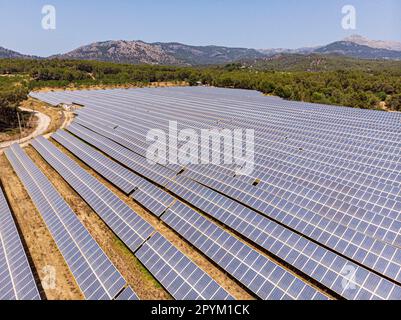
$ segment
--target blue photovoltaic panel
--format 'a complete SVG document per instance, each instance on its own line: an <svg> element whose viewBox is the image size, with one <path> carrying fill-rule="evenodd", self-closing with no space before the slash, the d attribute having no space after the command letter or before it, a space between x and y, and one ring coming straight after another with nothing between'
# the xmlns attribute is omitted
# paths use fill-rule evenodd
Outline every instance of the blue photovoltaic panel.
<svg viewBox="0 0 401 320"><path fill-rule="evenodd" d="M40 296L26 255L16 226L7 202L2 190L0 188L0 300L40 300Z"/></svg>
<svg viewBox="0 0 401 320"><path fill-rule="evenodd" d="M128 287L124 289L123 292L120 293L116 299L117 300L124 300L126 301L131 300L136 301L134 300L139 300L138 296L136 294L131 287Z"/></svg>
<svg viewBox="0 0 401 320"><path fill-rule="evenodd" d="M137 180L142 179L117 163L103 155L73 136L61 130L58 131L58 132L52 135L52 138L62 145L82 161L119 188L129 195L134 189L138 187Z"/></svg>
<svg viewBox="0 0 401 320"><path fill-rule="evenodd" d="M33 140L32 145L42 156L73 188L93 209L119 238L123 241L132 252L135 252L139 247L153 232L153 227L136 213L124 202L116 195L83 169L74 161L63 153L51 143L42 137Z"/></svg>
<svg viewBox="0 0 401 320"><path fill-rule="evenodd" d="M99 300L112 299L119 293L126 283L121 275L68 205L45 176L28 157L18 145L14 145L5 152L14 169L26 188L49 230L80 288L86 299L91 300Z"/></svg>
<svg viewBox="0 0 401 320"><path fill-rule="evenodd" d="M156 233L140 248L136 254L137 257L142 263L176 300L232 300L233 298L208 275L203 270L198 267L159 233Z"/></svg>
<svg viewBox="0 0 401 320"><path fill-rule="evenodd" d="M174 198L166 192L162 190L154 185L150 183L142 186L132 194L132 198L141 204L153 214L159 217L166 211L169 206L173 204Z"/></svg>
<svg viewBox="0 0 401 320"><path fill-rule="evenodd" d="M184 204L178 202L163 215L162 220L176 231L193 245L260 298L266 300L280 300L284 299L305 300L324 300L328 298L315 289L281 267L269 259L243 243Z"/></svg>

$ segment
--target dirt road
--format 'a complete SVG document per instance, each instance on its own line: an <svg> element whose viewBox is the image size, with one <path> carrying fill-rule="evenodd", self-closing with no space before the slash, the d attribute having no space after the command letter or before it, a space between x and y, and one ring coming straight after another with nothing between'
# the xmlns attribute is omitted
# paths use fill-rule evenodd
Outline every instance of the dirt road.
<svg viewBox="0 0 401 320"><path fill-rule="evenodd" d="M25 137L20 140L7 141L2 143L0 143L0 154L7 148L13 144L16 143L20 143L22 147L23 146L27 145L27 143L31 140L41 135L45 132L46 132L51 122L51 118L48 116L42 113L25 108L20 108L20 110L28 112L33 112L37 119L37 126L35 130L29 135Z"/></svg>

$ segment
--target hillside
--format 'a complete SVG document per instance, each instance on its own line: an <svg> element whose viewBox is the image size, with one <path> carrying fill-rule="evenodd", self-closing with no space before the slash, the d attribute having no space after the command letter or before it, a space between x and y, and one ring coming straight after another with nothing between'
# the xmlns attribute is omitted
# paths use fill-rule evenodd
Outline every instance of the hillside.
<svg viewBox="0 0 401 320"><path fill-rule="evenodd" d="M364 45L373 48L392 50L397 51L401 51L401 42L392 41L372 40L362 36L358 35L353 35L351 36L346 38L342 41L352 42L360 45Z"/></svg>
<svg viewBox="0 0 401 320"><path fill-rule="evenodd" d="M372 71L380 71L387 70L392 71L401 70L401 61L371 60L366 59L364 60L348 57L337 54L318 54L314 53L306 55L302 54L292 54L283 53L261 59L241 61L241 67L244 67L252 69L270 71L296 71L317 72L324 71L347 70L357 70L369 72Z"/></svg>
<svg viewBox="0 0 401 320"><path fill-rule="evenodd" d="M64 59L87 60L108 61L121 63L138 64L165 65L198 65L223 64L242 59L251 59L264 57L264 55L256 50L240 48L231 48L215 46L193 46L177 43L147 43L140 41L107 41L105 42L98 42L85 46L79 48L68 53L51 57L52 58Z"/></svg>
<svg viewBox="0 0 401 320"><path fill-rule="evenodd" d="M31 56L22 54L18 52L14 51L1 47L0 48L0 59L30 59L34 58L35 59L39 57L37 57Z"/></svg>
<svg viewBox="0 0 401 320"><path fill-rule="evenodd" d="M321 48L316 49L313 53L330 54L338 54L343 55L348 57L352 57L362 59L378 59L397 60L401 60L401 52L399 51L390 50L377 48L373 48L365 45L361 45L353 42L345 41L339 41L330 44Z"/></svg>
<svg viewBox="0 0 401 320"><path fill-rule="evenodd" d="M178 43L156 43L152 45L159 46L167 53L173 56L178 60L190 65L201 65L224 64L243 59L252 59L263 58L264 54L254 49L238 48L232 48L220 46L191 46Z"/></svg>

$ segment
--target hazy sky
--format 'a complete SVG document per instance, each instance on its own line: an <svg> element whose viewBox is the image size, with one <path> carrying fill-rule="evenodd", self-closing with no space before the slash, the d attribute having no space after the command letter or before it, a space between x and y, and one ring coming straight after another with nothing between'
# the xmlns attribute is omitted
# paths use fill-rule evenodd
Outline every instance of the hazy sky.
<svg viewBox="0 0 401 320"><path fill-rule="evenodd" d="M116 0L112 1L98 0L0 0L0 46L24 53L45 56L69 51L79 46L97 41L116 39L133 40L143 40L149 42L178 42L197 45L217 45L262 48L294 48L326 44L356 33L375 39L401 41L401 0L235 0ZM345 30L341 28L342 7L349 4L356 8L357 30ZM42 7L48 4L55 6L57 15L56 30L42 30Z"/></svg>

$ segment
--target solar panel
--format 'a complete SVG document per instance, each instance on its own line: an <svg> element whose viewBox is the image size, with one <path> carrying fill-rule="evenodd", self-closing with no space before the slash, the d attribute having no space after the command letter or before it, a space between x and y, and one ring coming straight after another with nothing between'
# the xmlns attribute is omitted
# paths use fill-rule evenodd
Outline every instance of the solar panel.
<svg viewBox="0 0 401 320"><path fill-rule="evenodd" d="M155 215L155 216L160 217L174 201L174 198L166 192L155 186L149 183L149 184L142 186L132 194L132 198L138 202Z"/></svg>
<svg viewBox="0 0 401 320"><path fill-rule="evenodd" d="M60 130L51 136L53 138L77 157L105 178L122 190L127 194L130 194L138 185L137 181L141 179L141 178L112 160L106 157L81 141L73 136L63 131Z"/></svg>
<svg viewBox="0 0 401 320"><path fill-rule="evenodd" d="M51 143L42 137L33 140L32 145L42 156L71 186L93 209L111 229L125 244L134 253L139 247L153 232L153 227L136 213L116 195L83 169L74 161L59 150Z"/></svg>
<svg viewBox="0 0 401 320"><path fill-rule="evenodd" d="M124 289L123 292L120 293L116 299L117 300L123 300L127 301L131 300L135 301L140 299L138 297L131 287L128 287Z"/></svg>
<svg viewBox="0 0 401 320"><path fill-rule="evenodd" d="M26 255L16 226L7 202L2 190L0 188L0 300L40 300L40 296Z"/></svg>
<svg viewBox="0 0 401 320"><path fill-rule="evenodd" d="M97 300L112 299L119 293L126 283L124 279L68 205L45 176L28 157L18 145L14 145L5 152L14 169L26 188L43 219L86 299L91 300Z"/></svg>
<svg viewBox="0 0 401 320"><path fill-rule="evenodd" d="M159 233L155 233L135 254L142 263L176 300L231 300L234 299L207 274L190 260Z"/></svg>
<svg viewBox="0 0 401 320"><path fill-rule="evenodd" d="M280 300L284 299L305 300L313 300L328 299L324 295L295 276L271 260L254 250L190 208L178 202L163 215L162 220L176 231L198 249L235 278L260 298L266 300Z"/></svg>

